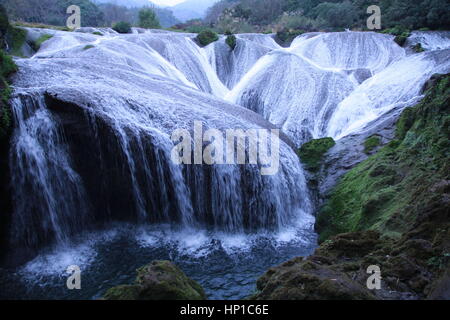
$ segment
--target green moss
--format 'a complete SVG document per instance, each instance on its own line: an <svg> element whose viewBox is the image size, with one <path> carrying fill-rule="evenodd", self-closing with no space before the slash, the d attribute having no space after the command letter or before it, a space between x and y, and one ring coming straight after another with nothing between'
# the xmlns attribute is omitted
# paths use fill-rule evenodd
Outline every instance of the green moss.
<svg viewBox="0 0 450 320"><path fill-rule="evenodd" d="M206 298L203 288L196 282L188 277L177 267L169 261L155 261L138 269L135 284L131 285L124 285L112 288L107 291L104 298L114 300L200 300Z"/></svg>
<svg viewBox="0 0 450 320"><path fill-rule="evenodd" d="M236 46L237 42L236 44L236 38L235 36L231 34L232 35L228 35L225 42L229 46L231 50L234 50Z"/></svg>
<svg viewBox="0 0 450 320"><path fill-rule="evenodd" d="M33 44L33 49L36 51L38 51L43 43L48 40L52 38L54 36L49 34L48 34L44 34L38 38Z"/></svg>
<svg viewBox="0 0 450 320"><path fill-rule="evenodd" d="M381 138L378 136L374 135L366 139L366 140L364 144L365 149L364 150L365 153L369 153L371 152L377 147L381 145Z"/></svg>
<svg viewBox="0 0 450 320"><path fill-rule="evenodd" d="M130 33L131 33L131 24L127 22L122 21L113 25L112 29L119 33L125 34Z"/></svg>
<svg viewBox="0 0 450 320"><path fill-rule="evenodd" d="M411 31L401 26L397 26L395 27L383 30L382 33L394 35L395 36L394 40L399 46L403 46L405 43L407 39L411 34Z"/></svg>
<svg viewBox="0 0 450 320"><path fill-rule="evenodd" d="M22 47L25 43L27 34L27 31L24 29L12 27L10 27L8 31L8 37L10 40L10 46L11 48L10 53L14 56L22 56Z"/></svg>
<svg viewBox="0 0 450 320"><path fill-rule="evenodd" d="M86 45L83 49L83 50L87 50L96 47L93 45Z"/></svg>
<svg viewBox="0 0 450 320"><path fill-rule="evenodd" d="M218 34L211 30L203 30L197 35L196 39L201 46L206 46L211 43L216 41L219 39Z"/></svg>
<svg viewBox="0 0 450 320"><path fill-rule="evenodd" d="M8 103L10 96L12 91L7 80L10 75L17 71L17 67L11 57L6 54L0 49L0 140L5 138L11 130L11 112Z"/></svg>
<svg viewBox="0 0 450 320"><path fill-rule="evenodd" d="M302 145L298 152L300 158L305 165L308 170L312 171L316 171L320 169L321 162L324 155L329 149L335 145L335 141L331 138L324 138L320 139L316 139Z"/></svg>
<svg viewBox="0 0 450 320"><path fill-rule="evenodd" d="M104 35L100 32L96 31L92 33L92 34L100 36L102 36Z"/></svg>
<svg viewBox="0 0 450 320"><path fill-rule="evenodd" d="M417 105L404 111L397 124L396 139L384 147L377 153L348 172L334 189L319 214L317 226L322 241L336 234L361 230L376 230L385 235L398 236L410 229L419 216L431 210L444 210L445 205L441 203L442 195L437 191L431 192L436 186L449 179L450 165L448 161L450 154L450 143L448 139L450 135L450 74L440 77L428 91L425 98Z"/></svg>
<svg viewBox="0 0 450 320"><path fill-rule="evenodd" d="M284 30L286 29L279 31L276 34L275 40L281 45L286 47L290 45L295 38L304 33L306 32L302 30Z"/></svg>

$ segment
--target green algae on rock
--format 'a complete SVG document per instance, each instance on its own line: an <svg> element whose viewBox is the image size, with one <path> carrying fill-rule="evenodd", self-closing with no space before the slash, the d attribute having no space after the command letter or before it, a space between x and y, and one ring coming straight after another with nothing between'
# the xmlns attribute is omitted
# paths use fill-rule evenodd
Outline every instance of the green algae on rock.
<svg viewBox="0 0 450 320"><path fill-rule="evenodd" d="M302 161L305 165L307 170L313 171L317 171L320 169L320 165L323 157L328 150L335 145L335 141L331 138L324 138L312 140L302 145L298 152L299 155Z"/></svg>
<svg viewBox="0 0 450 320"><path fill-rule="evenodd" d="M130 285L123 285L114 287L108 290L103 297L108 300L202 300L207 298L202 287L196 282L185 275L182 270L169 261L153 261L153 262L137 270L137 276L134 284Z"/></svg>

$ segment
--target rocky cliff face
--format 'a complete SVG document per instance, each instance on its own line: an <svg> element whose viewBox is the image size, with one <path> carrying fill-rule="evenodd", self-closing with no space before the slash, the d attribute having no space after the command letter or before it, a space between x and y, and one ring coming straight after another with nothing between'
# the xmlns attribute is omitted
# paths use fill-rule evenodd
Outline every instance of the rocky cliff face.
<svg viewBox="0 0 450 320"><path fill-rule="evenodd" d="M414 107L405 109L396 125L394 140L344 175L336 187L332 188L318 218L316 226L320 234L322 243L313 256L306 259L297 258L270 270L258 280L256 299L416 299L421 298L450 299L450 278L448 273L450 258L450 183L448 158L450 153L449 130L450 108L450 74L433 77L426 85L426 97ZM382 290L367 290L366 283L369 276L366 271L371 264L381 268Z"/></svg>

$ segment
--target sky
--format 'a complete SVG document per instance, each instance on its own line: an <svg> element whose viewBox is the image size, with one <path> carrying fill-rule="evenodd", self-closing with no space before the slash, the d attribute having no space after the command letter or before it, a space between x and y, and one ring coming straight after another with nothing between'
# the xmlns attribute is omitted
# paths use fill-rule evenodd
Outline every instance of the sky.
<svg viewBox="0 0 450 320"><path fill-rule="evenodd" d="M163 6L172 6L180 3L186 1L184 0L152 0L150 1L158 5Z"/></svg>

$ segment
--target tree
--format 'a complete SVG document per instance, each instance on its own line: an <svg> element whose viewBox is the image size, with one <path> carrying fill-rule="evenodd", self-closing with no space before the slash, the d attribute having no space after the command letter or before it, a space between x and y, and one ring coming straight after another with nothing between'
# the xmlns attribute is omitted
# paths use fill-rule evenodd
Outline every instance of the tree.
<svg viewBox="0 0 450 320"><path fill-rule="evenodd" d="M150 8L144 8L139 11L139 27L144 28L150 29L161 28L160 23L156 15L155 11Z"/></svg>

